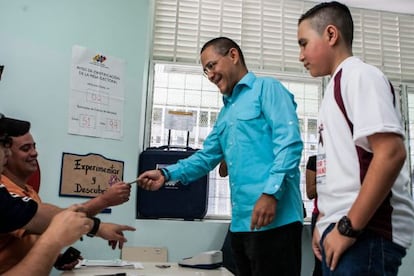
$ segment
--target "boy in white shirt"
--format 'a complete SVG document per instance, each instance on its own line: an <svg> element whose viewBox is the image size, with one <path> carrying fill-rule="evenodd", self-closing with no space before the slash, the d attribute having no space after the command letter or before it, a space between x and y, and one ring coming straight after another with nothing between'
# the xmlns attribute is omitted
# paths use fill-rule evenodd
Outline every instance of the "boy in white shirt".
<svg viewBox="0 0 414 276"><path fill-rule="evenodd" d="M317 178L318 204L320 215L313 238L314 253L322 259L323 275L397 275L401 261L411 243L414 229L414 219L413 202L408 190L409 180L408 170L404 168L407 154L404 144L404 132L396 98L391 84L380 70L363 62L352 55L353 21L349 8L336 1L317 5L301 16L298 27L298 41L300 48L300 60L313 77L330 75L331 79L326 88L321 106L318 123L320 136L317 163Z"/></svg>

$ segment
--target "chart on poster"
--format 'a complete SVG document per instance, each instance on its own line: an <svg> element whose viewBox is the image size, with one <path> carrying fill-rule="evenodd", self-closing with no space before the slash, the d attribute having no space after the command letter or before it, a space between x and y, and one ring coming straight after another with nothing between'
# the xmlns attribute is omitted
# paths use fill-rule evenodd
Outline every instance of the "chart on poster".
<svg viewBox="0 0 414 276"><path fill-rule="evenodd" d="M121 139L123 134L124 79L124 74L125 62L121 59L110 56L76 45L72 47L71 86L69 104L69 125L68 132L72 134L105 138L116 139Z"/></svg>

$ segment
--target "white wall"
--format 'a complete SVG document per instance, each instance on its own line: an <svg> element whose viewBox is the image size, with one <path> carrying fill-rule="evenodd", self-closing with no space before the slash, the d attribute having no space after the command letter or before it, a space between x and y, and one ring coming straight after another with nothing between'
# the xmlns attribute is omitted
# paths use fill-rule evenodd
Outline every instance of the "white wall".
<svg viewBox="0 0 414 276"><path fill-rule="evenodd" d="M85 154L90 152L102 154L108 158L125 161L124 176L126 180L135 179L137 172L138 154L142 150L143 138L144 109L146 94L146 83L149 53L151 14L151 0L87 0L0 0L0 63L6 66L0 85L0 112L13 117L32 121L32 131L37 143L42 175L42 181L40 195L44 201L64 206L84 200L75 198L59 197L60 168L62 152ZM126 83L124 113L124 136L121 141L72 135L67 134L68 122L68 115L71 48L75 44L126 60ZM127 233L128 245L145 246L165 246L169 249L169 261L175 261L202 251L221 248L229 223L213 221L195 222L164 220L135 220L135 186L130 201L124 205L112 208L112 214L100 214L101 220L131 225L137 228L136 233ZM74 246L82 251L83 257L91 259L116 258L120 256L119 250L112 251L102 239L85 238L83 242L77 242ZM304 230L302 275L310 275L312 264L312 256L309 245L309 230ZM412 275L407 272L413 269L414 254L412 249L406 259L400 275Z"/></svg>
<svg viewBox="0 0 414 276"><path fill-rule="evenodd" d="M42 181L40 189L40 195L43 201L65 206L85 200L81 198L59 197L59 187L62 152L69 152L79 154L98 153L108 158L124 161L124 180L132 180L137 176L138 155L143 146L143 126L150 39L151 9L151 0L86 0L0 0L0 64L6 65L0 84L0 112L9 116L31 121L33 135L37 143ZM71 51L73 45L79 45L126 61L126 82L124 112L124 137L121 141L72 135L67 134L68 124L68 106L69 102ZM128 245L145 246L167 246L169 251L169 259L174 261L201 251L220 248L228 226L228 222L196 222L135 220L135 187L133 187L131 200L124 205L112 208L112 213L98 215L102 220L131 225L137 228L136 233L127 233ZM75 244L85 258L93 259L108 258L119 258L120 250L112 251L103 240L86 238L82 241Z"/></svg>

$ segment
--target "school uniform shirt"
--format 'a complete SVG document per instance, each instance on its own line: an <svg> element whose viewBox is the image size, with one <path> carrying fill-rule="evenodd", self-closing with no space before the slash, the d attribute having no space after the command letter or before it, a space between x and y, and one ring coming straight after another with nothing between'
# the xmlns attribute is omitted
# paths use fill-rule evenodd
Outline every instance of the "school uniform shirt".
<svg viewBox="0 0 414 276"><path fill-rule="evenodd" d="M275 219L271 223L259 230L267 230L294 222L303 220L303 213L301 196L299 188L300 178L299 165L303 145L301 139L296 111L296 106L293 95L276 79L268 77L257 77L249 71L237 84L232 91L231 96L223 97L224 105L211 132L203 144L203 148L188 158L168 167L169 175L172 180L179 180L185 184L195 180L213 170L221 160L225 159L228 168L231 193L232 218L230 230L234 232L249 232L254 205L263 193L273 195L278 201Z"/></svg>
<svg viewBox="0 0 414 276"><path fill-rule="evenodd" d="M320 136L317 163L317 178L318 206L319 210L324 216L318 221L317 226L321 234L328 225L336 222L349 211L359 192L371 159L363 159L373 153L367 137L376 133L393 133L404 136L398 104L398 100L392 92L390 83L381 71L375 67L365 63L355 57L349 57L340 64L327 86L321 105L318 124ZM414 229L414 215L412 199L409 193L409 178L406 163L394 184L390 193L369 222L366 228L406 248L410 245ZM342 99L345 112L353 126L348 125L344 115L335 99L335 89ZM357 153L356 145L363 150Z"/></svg>
<svg viewBox="0 0 414 276"><path fill-rule="evenodd" d="M29 198L25 197L18 197L9 193L3 184L0 184L0 233L6 233L22 227L28 223L34 216L37 211L37 203Z"/></svg>
<svg viewBox="0 0 414 276"><path fill-rule="evenodd" d="M39 237L39 235L27 234L25 230L21 228L14 231L0 236L0 274L1 274L8 270L22 260L27 254L33 246ZM24 189L13 182L7 177L1 174L1 181L10 193L22 197L31 198L32 203L34 201L41 204L41 200L37 193L30 185L26 185Z"/></svg>

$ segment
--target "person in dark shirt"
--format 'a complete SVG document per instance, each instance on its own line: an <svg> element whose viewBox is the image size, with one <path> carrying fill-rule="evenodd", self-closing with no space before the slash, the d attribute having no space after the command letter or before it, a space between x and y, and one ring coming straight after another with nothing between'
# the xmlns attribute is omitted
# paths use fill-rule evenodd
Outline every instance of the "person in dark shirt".
<svg viewBox="0 0 414 276"><path fill-rule="evenodd" d="M81 205L74 205L66 209L62 209L56 206L49 204L38 204L29 197L22 197L8 192L4 185L0 184L0 233L6 233L21 228L27 229L30 233L42 234L37 242L23 260L1 275L48 275L55 262L58 255L63 248L73 243L85 234L96 235L110 241L119 241L120 247L126 240L123 235L122 230L136 230L129 226L106 223L100 223L99 219L93 218L88 218ZM12 141L11 136L18 136L28 132L31 123L6 117L0 113L0 173L2 172L5 164L10 153L10 148Z"/></svg>
<svg viewBox="0 0 414 276"><path fill-rule="evenodd" d="M8 192L4 185L0 184L0 233L6 233L23 227L29 230L36 231L46 230L37 243L25 258L18 264L17 264L2 275L21 275L25 274L36 275L47 275L50 271L55 261L57 255L62 248L71 244L92 229L92 221L86 217L85 213L77 211L75 206L63 211L57 216L51 220L49 227L45 230L46 226L42 225L44 212L39 212L38 204L30 198L14 196ZM30 126L22 121L13 122L0 113L0 172L8 158L11 141L9 134L17 134Z"/></svg>
<svg viewBox="0 0 414 276"><path fill-rule="evenodd" d="M37 204L32 200L30 198L20 197L10 195L4 185L0 184L0 232L3 233L9 232L19 228L25 225L33 218L37 211ZM0 114L0 171L3 171L4 166L10 153L9 147L10 148L12 141L9 135L20 134L30 128L30 124L24 121L14 120L7 118L2 114Z"/></svg>
<svg viewBox="0 0 414 276"><path fill-rule="evenodd" d="M9 232L22 227L28 223L32 219L36 213L37 209L37 205L34 201L29 198L14 197L9 194L4 185L0 184L0 222L1 220L0 229L0 233L4 233Z"/></svg>

